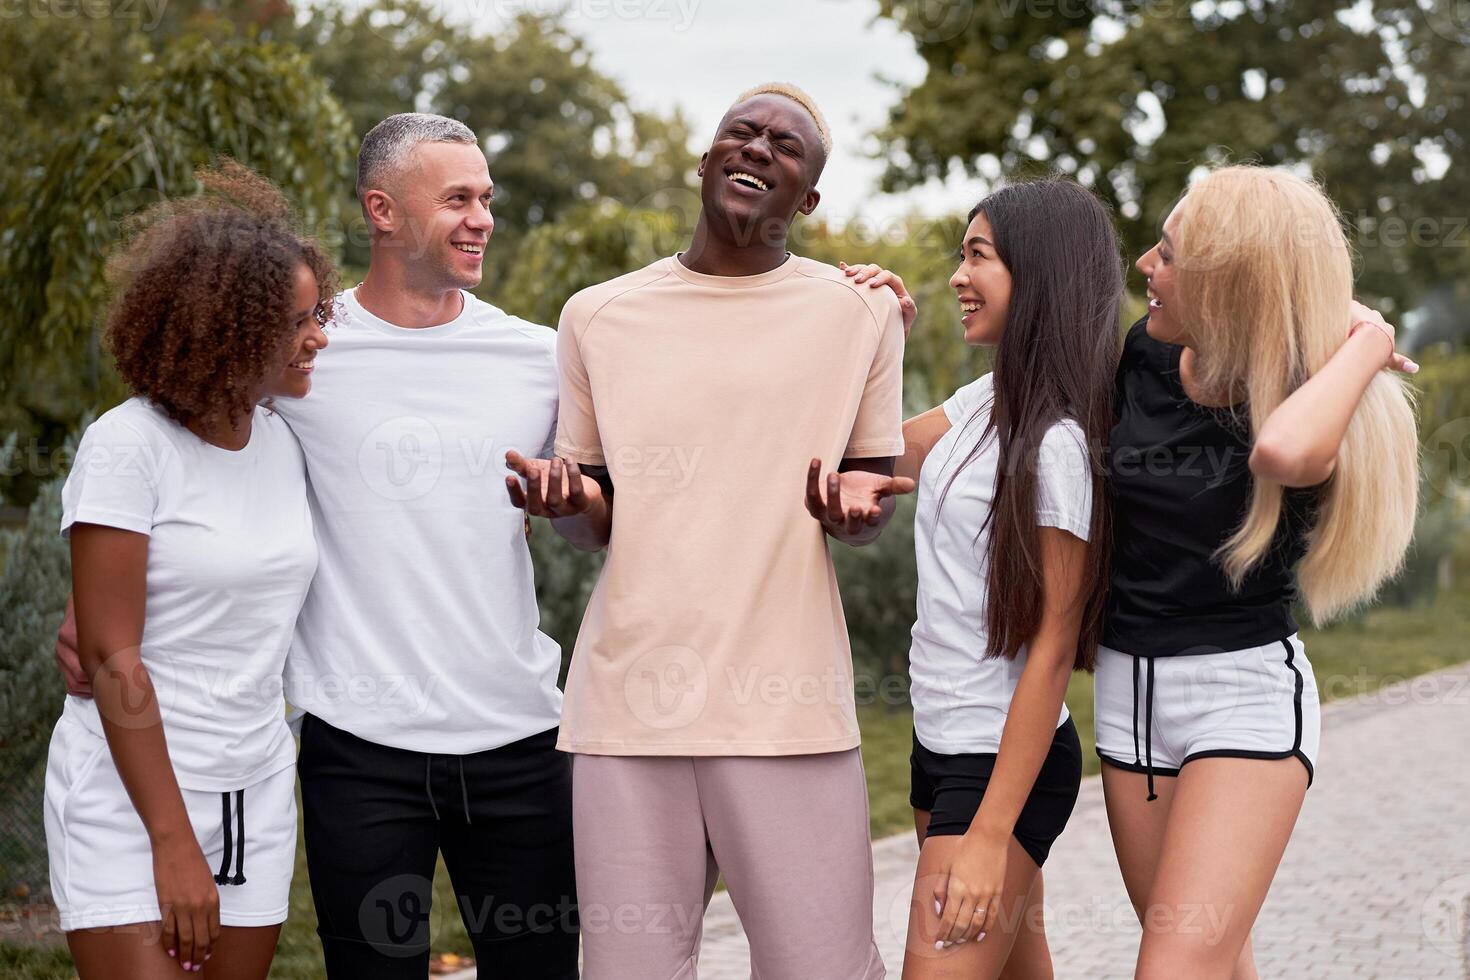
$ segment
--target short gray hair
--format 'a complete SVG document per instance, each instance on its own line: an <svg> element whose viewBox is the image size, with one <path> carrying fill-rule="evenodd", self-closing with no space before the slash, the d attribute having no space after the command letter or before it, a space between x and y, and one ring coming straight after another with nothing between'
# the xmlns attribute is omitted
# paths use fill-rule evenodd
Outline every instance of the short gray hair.
<svg viewBox="0 0 1470 980"><path fill-rule="evenodd" d="M380 186L386 173L401 166L415 146L427 142L454 143L479 145L474 131L458 120L435 114L411 112L391 115L374 126L363 138L358 157L356 192L360 201L366 189Z"/></svg>

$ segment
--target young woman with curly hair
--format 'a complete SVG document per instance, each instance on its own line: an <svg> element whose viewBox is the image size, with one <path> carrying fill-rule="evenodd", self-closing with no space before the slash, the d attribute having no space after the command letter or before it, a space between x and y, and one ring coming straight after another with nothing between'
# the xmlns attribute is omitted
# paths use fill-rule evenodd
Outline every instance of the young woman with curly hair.
<svg viewBox="0 0 1470 980"><path fill-rule="evenodd" d="M70 538L78 649L94 698L69 696L50 743L45 804L53 892L81 979L173 977L181 970L229 980L265 978L284 918L295 857L294 744L283 713L281 675L295 620L318 562L300 449L269 400L306 396L336 287L331 263L316 245L294 233L285 199L268 182L237 164L198 174L207 194L153 208L109 267L119 287L106 334L120 374L135 395L88 426L64 490L62 532Z"/></svg>

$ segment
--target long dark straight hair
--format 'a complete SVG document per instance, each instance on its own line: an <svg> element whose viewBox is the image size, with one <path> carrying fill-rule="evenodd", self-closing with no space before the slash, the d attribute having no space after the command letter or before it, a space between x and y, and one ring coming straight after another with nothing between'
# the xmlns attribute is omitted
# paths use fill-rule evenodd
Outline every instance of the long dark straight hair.
<svg viewBox="0 0 1470 980"><path fill-rule="evenodd" d="M984 198L970 213L969 220L984 212L990 225L995 252L1011 273L1012 289L1004 331L993 357L993 389L989 420L956 473L977 457L989 437L998 440L999 458L993 506L985 522L990 527L986 657L1014 658L1040 627L1043 609L1043 581L1038 524L1038 458L1047 429L1066 418L1075 421L1084 433L1092 485L1090 531L1086 547L1085 580L1089 585L1075 659L1077 669L1093 670L1101 636L1111 536L1102 452L1113 421L1112 394L1118 361L1124 273L1119 242L1107 207L1094 195L1071 179L1050 178L1011 184Z"/></svg>

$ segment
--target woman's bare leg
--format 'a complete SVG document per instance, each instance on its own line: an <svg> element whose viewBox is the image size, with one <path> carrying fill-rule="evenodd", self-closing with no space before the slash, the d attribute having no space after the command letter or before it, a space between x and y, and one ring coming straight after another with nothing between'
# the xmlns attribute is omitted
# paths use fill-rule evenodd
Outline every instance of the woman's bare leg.
<svg viewBox="0 0 1470 980"><path fill-rule="evenodd" d="M250 927L223 927L202 973L184 970L175 958L168 956L160 942L161 922L152 922L90 930L78 930L67 933L67 940L80 980L112 980L121 976L134 980L181 980L198 976L204 980L266 980L282 926Z"/></svg>
<svg viewBox="0 0 1470 980"><path fill-rule="evenodd" d="M1175 790L1176 778L1155 776L1156 800L1148 801L1147 780L1144 774L1127 771L1103 762L1101 767L1105 802L1109 826L1125 888L1137 915L1142 923L1161 852L1164 835Z"/></svg>
<svg viewBox="0 0 1470 980"><path fill-rule="evenodd" d="M937 876L963 838L951 835L930 838L923 843L911 898L908 936L903 969L903 980L930 980L962 977L966 980L989 980L1000 976L1015 942L1018 930L1024 927L1029 899L1038 870L1031 858L1014 838L1009 841L1006 872L999 908L992 909L987 919L985 939L951 946L941 950L934 949L940 920L934 909L934 893Z"/></svg>
<svg viewBox="0 0 1470 980"><path fill-rule="evenodd" d="M1219 980L1255 974L1253 961L1246 959L1249 933L1269 889L1298 816L1309 781L1305 769L1297 759L1262 760L1227 758L1204 758L1186 765L1178 778L1147 905L1136 976L1141 980L1187 977Z"/></svg>
<svg viewBox="0 0 1470 980"><path fill-rule="evenodd" d="M1025 913L1009 956L1000 975L1000 980L1051 980L1054 976L1053 967L1045 931L1044 914L1044 885L1042 873L1038 870L1027 900Z"/></svg>

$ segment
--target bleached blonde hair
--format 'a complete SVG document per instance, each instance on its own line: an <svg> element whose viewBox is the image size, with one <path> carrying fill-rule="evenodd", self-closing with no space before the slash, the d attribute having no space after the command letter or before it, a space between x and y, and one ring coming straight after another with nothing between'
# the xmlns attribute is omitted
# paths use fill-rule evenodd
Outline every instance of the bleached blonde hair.
<svg viewBox="0 0 1470 980"><path fill-rule="evenodd" d="M780 95L797 103L810 115L816 125L825 156L830 157L833 145L830 129L823 114L812 97L802 89L789 83L767 82L748 89L739 95L732 103L732 107L759 95L768 94Z"/></svg>
<svg viewBox="0 0 1470 980"><path fill-rule="evenodd" d="M1178 207L1178 241L1174 243L1178 303L1197 354L1199 387L1214 396L1247 401L1253 439L1274 410L1338 351L1349 327L1353 280L1350 252L1339 213L1318 185L1280 169L1237 165L1214 170L1190 188ZM1418 471L1416 426L1409 389L1399 377L1386 371L1376 374L1353 415L1308 534L1308 549L1297 573L1301 593L1313 621L1319 625L1371 599L1379 587L1400 570L1416 524ZM1250 508L1242 524L1216 555L1231 581L1237 586L1272 546L1284 503L1281 485L1256 478Z"/></svg>

